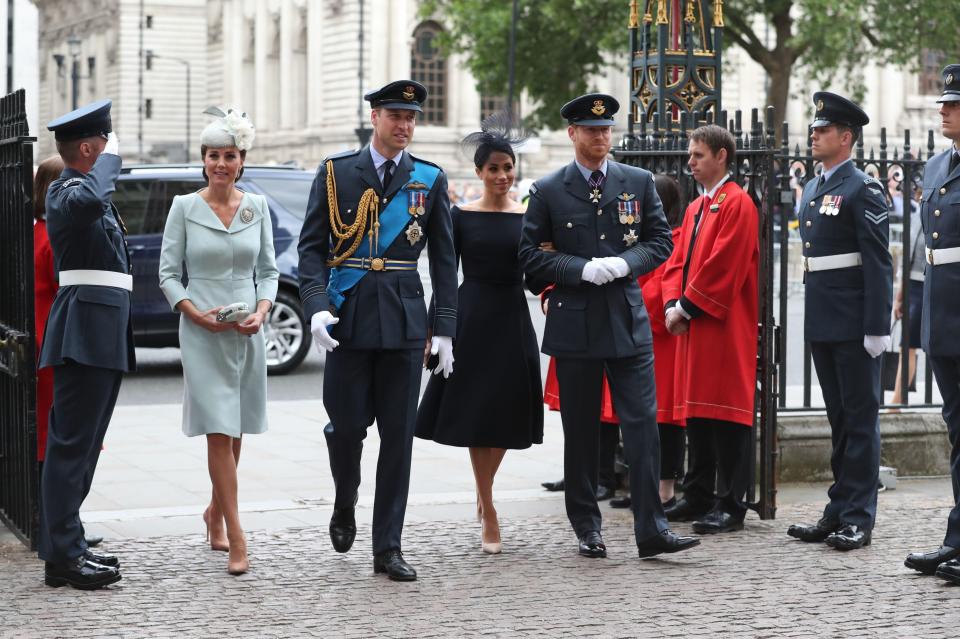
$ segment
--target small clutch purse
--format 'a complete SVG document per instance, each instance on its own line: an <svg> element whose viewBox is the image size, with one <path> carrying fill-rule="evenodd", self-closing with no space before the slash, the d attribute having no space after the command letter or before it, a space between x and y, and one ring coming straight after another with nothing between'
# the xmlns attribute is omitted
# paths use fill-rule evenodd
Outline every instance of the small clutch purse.
<svg viewBox="0 0 960 639"><path fill-rule="evenodd" d="M236 302L224 307L218 312L216 317L218 322L239 322L244 320L250 313L249 305L243 302Z"/></svg>

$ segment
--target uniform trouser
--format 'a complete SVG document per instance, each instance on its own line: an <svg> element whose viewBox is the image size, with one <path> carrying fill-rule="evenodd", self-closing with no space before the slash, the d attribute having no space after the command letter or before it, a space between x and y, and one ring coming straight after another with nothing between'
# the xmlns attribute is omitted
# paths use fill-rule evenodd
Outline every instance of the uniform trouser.
<svg viewBox="0 0 960 639"><path fill-rule="evenodd" d="M599 431L599 484L612 490L616 490L618 484L615 470L616 452L620 437L618 425L604 422L600 424Z"/></svg>
<svg viewBox="0 0 960 639"><path fill-rule="evenodd" d="M685 427L668 423L658 423L661 449L661 467L660 480L667 480L681 479L684 475L683 470L686 452L685 433Z"/></svg>
<svg viewBox="0 0 960 639"><path fill-rule="evenodd" d="M953 493L955 505L948 517L947 531L943 544L955 548L960 548L960 357L944 357L930 356L930 363L943 399L943 417L947 424L949 441L951 445L950 459Z"/></svg>
<svg viewBox="0 0 960 639"><path fill-rule="evenodd" d="M118 396L123 372L69 362L54 368L54 388L41 486L39 554L40 558L50 562L62 562L80 557L87 549L78 512L90 490L103 441Z"/></svg>
<svg viewBox="0 0 960 639"><path fill-rule="evenodd" d="M831 465L834 481L828 490L829 502L824 511L825 518L871 530L875 524L880 456L880 438L878 413L881 399L880 382L880 358L870 358L861 341L840 342L810 342L811 353L821 387L831 428L832 444Z"/></svg>
<svg viewBox="0 0 960 639"><path fill-rule="evenodd" d="M602 518L596 498L598 479L598 429L600 425L602 382L605 371L610 386L615 410L620 420L625 459L629 467L629 480L636 541L640 543L655 536L668 527L659 496L659 437L656 419L656 399L652 351L632 357L611 359L579 359L556 357L556 367L560 393L560 408L565 440L564 459L565 500L568 517L578 538L591 531L600 531Z"/></svg>
<svg viewBox="0 0 960 639"><path fill-rule="evenodd" d="M351 350L340 347L326 355L323 400L330 422L324 429L336 492L335 507L348 508L355 506L360 482L360 463L363 441L370 426L376 421L380 438L373 517L373 553L377 554L392 549L401 549L401 538L409 487L410 467L423 356L421 349L385 350Z"/></svg>
<svg viewBox="0 0 960 639"><path fill-rule="evenodd" d="M689 444L689 468L683 483L684 498L697 509L717 509L742 519L747 511L745 498L749 485L750 426L722 420L699 418L688 418L686 427Z"/></svg>

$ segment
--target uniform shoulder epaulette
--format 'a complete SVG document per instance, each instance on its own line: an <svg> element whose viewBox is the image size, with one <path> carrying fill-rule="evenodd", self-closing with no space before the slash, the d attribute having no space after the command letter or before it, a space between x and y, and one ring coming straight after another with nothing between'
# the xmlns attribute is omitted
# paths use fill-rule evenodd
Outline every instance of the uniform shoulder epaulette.
<svg viewBox="0 0 960 639"><path fill-rule="evenodd" d="M875 188L882 193L883 190L883 184L877 179L869 176L863 179L866 188Z"/></svg>
<svg viewBox="0 0 960 639"><path fill-rule="evenodd" d="M348 157L354 156L360 153L360 149L353 149L344 151L328 156L324 159L323 164L330 160L335 160Z"/></svg>
<svg viewBox="0 0 960 639"><path fill-rule="evenodd" d="M431 161L420 158L411 154L410 155L411 159L421 163L433 166L439 169L443 172L443 168L437 164Z"/></svg>
<svg viewBox="0 0 960 639"><path fill-rule="evenodd" d="M528 191L529 196L530 195L535 195L539 190L539 188L537 182L533 182L535 183L530 184Z"/></svg>
<svg viewBox="0 0 960 639"><path fill-rule="evenodd" d="M74 177L68 179L63 182L61 186L65 188L68 187L74 186L83 182L85 178L81 177Z"/></svg>

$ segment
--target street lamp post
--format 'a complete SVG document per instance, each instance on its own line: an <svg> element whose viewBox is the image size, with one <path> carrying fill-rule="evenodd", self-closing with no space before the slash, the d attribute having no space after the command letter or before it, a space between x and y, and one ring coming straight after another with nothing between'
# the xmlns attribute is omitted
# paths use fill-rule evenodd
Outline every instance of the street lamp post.
<svg viewBox="0 0 960 639"><path fill-rule="evenodd" d="M79 66L79 59L81 43L80 39L76 35L72 35L67 39L68 51L72 61L71 70L71 103L74 110L78 108L79 86L80 75Z"/></svg>

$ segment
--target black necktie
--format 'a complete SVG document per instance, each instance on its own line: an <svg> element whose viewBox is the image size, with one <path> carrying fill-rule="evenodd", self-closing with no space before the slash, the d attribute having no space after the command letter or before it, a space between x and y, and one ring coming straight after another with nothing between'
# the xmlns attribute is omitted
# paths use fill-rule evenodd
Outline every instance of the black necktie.
<svg viewBox="0 0 960 639"><path fill-rule="evenodd" d="M825 181L825 177L823 173L821 173L818 180L817 189L818 190L822 189L824 185Z"/></svg>
<svg viewBox="0 0 960 639"><path fill-rule="evenodd" d="M395 163L391 160L388 159L383 166L384 170L383 179L383 193L386 194L388 190L394 173Z"/></svg>
<svg viewBox="0 0 960 639"><path fill-rule="evenodd" d="M948 172L948 175L952 174L960 162L960 153L954 151L951 155Z"/></svg>
<svg viewBox="0 0 960 639"><path fill-rule="evenodd" d="M605 180L605 176L603 172L599 170L594 170L591 174L589 181L590 186L597 189L602 189Z"/></svg>

